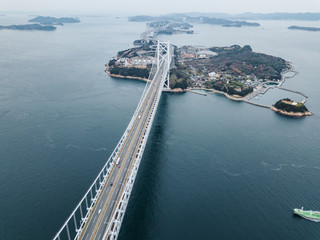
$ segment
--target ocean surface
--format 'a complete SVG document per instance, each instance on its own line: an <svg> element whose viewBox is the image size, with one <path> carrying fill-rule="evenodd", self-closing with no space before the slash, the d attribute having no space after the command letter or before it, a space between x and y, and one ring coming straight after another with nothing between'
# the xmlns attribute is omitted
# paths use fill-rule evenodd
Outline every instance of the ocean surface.
<svg viewBox="0 0 320 240"><path fill-rule="evenodd" d="M118 240L211 239L225 240L234 239L242 240L272 239L309 240L320 239L320 224L305 220L292 214L294 208L303 206L307 209L320 210L320 84L319 72L320 52L320 33L286 30L290 25L313 26L320 24L313 22L273 21L260 21L261 27L226 28L209 25L194 25L195 35L159 36L163 40L167 40L176 45L228 46L233 44L250 45L254 51L278 56L292 62L299 75L285 82L284 87L301 91L309 96L306 105L314 115L306 118L292 119L278 115L270 110L243 103L233 102L220 95L203 96L190 93L180 94L163 93ZM31 239L51 239L61 226L87 190L114 148L130 120L144 87L144 82L132 80L110 78L104 73L105 65L118 51L132 47L132 42L139 37L145 27L144 23L131 23L124 17L82 17L80 24L66 24L51 32L1 30L0 35L0 240ZM254 101L271 105L280 98L288 96L301 101L301 96L278 90L271 90ZM0 25L25 24L30 17L17 15L0 16Z"/></svg>

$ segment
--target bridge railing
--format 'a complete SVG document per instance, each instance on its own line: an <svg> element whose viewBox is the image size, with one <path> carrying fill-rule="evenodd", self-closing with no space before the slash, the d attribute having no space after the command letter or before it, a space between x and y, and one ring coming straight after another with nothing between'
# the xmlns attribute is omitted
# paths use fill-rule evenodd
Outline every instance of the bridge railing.
<svg viewBox="0 0 320 240"><path fill-rule="evenodd" d="M113 152L104 165L98 175L71 214L54 237L53 240L59 240L66 239L70 240L73 239L77 240L80 236L82 231L101 192L101 191L105 184L109 175L109 174L113 167L121 149L125 141L140 110L141 106L150 87L150 83L154 77L157 70L157 62L154 62L150 71L148 79L141 97L136 109L131 119L129 124Z"/></svg>

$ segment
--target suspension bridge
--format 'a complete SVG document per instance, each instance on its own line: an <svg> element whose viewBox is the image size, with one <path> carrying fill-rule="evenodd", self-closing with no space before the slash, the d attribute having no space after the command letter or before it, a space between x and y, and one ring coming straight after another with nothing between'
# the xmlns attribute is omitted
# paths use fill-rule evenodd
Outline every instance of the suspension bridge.
<svg viewBox="0 0 320 240"><path fill-rule="evenodd" d="M90 187L71 214L62 226L53 239L54 240L74 239L93 240L113 240L117 239L130 197L131 193L139 167L160 99L163 89L169 89L169 72L172 65L173 53L173 46L168 42L164 42L158 41L155 53L156 60L152 67L149 76L149 81L146 85L137 107L129 124L113 152Z"/></svg>

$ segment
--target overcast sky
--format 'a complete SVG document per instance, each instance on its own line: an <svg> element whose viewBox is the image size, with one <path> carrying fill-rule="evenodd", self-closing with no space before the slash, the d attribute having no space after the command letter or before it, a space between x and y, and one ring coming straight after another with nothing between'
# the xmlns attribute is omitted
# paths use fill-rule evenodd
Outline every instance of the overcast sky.
<svg viewBox="0 0 320 240"><path fill-rule="evenodd" d="M148 0L62 0L0 0L0 11L21 11L30 12L41 11L60 11L74 13L106 13L111 12L115 13L150 14L161 14L177 12L224 12L231 13L254 12L264 13L267 12L320 12L320 0L162 0L157 2Z"/></svg>

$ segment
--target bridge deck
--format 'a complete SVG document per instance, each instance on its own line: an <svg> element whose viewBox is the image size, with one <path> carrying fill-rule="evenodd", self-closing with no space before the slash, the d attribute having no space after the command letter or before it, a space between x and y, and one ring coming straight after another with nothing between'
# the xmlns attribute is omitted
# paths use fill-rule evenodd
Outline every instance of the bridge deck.
<svg viewBox="0 0 320 240"><path fill-rule="evenodd" d="M159 93L162 89L163 79L165 73L162 65L155 76L143 101L138 114L121 150L120 151L118 164L114 165L110 173L99 197L98 198L96 203L81 234L79 239L91 240L96 239L94 240L102 239L105 235L109 235L105 232L110 222L110 220L115 211L115 209L121 199L120 198L124 190L124 186L128 178L133 165L133 161L139 152L139 148L145 135L146 128L152 112ZM113 226L109 226L109 231L112 231Z"/></svg>

